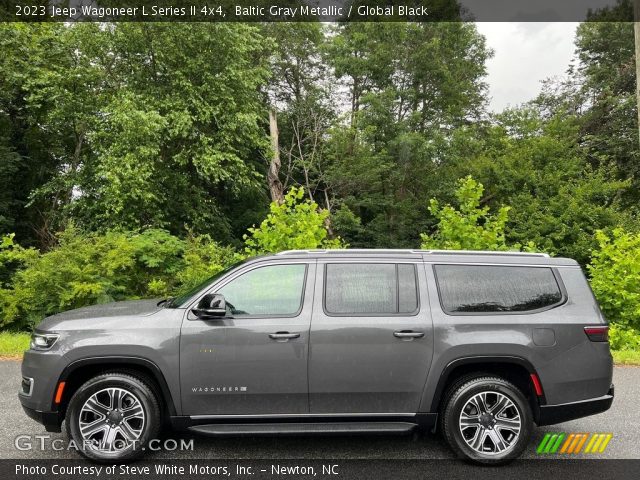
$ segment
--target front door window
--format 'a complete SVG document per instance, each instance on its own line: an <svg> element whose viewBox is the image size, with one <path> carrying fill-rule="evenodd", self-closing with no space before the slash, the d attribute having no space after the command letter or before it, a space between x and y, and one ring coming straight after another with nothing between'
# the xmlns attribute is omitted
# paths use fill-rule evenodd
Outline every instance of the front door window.
<svg viewBox="0 0 640 480"><path fill-rule="evenodd" d="M275 265L260 267L250 271L233 280L217 292L224 296L231 315L235 317L246 316L276 316L280 317L297 315L301 309L306 270L306 266L302 264L295 264L291 265Z"/></svg>

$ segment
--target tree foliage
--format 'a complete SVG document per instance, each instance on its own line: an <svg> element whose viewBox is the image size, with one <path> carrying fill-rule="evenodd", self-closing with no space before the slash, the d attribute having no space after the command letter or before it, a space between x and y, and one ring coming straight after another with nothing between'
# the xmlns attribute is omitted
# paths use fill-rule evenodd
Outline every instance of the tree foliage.
<svg viewBox="0 0 640 480"><path fill-rule="evenodd" d="M495 214L490 214L490 207L481 205L484 189L483 185L479 183L469 176L459 181L459 186L455 194L458 204L458 209L450 205L441 206L436 199L431 199L428 210L437 220L436 232L430 235L426 234L421 234L422 243L420 248L427 249L472 250L520 250L520 244L507 245L505 235L505 228L509 218L510 206L501 206Z"/></svg>
<svg viewBox="0 0 640 480"><path fill-rule="evenodd" d="M591 263L588 267L592 288L604 313L608 320L621 326L640 330L640 234L628 232L618 227L610 235L603 232L596 233L599 246L594 252Z"/></svg>
<svg viewBox="0 0 640 480"><path fill-rule="evenodd" d="M637 224L636 139L633 112L618 110L633 97L629 26L600 22L580 25L577 38L579 65L570 72L570 81L553 91L548 88L533 104L491 116L486 111L485 62L492 54L472 23L351 23L329 26L314 23L236 24L111 24L107 29L94 24L7 24L0 27L0 41L5 53L0 63L0 233L15 233L20 245L54 248L56 236L70 221L85 231L163 229L182 238L190 231L241 248L247 227L261 222L269 208L265 178L269 155L267 118L270 108L277 108L283 186L304 187L306 197L326 210L330 238L339 235L356 247L412 247L420 243L420 233L434 230L436 217L423 215L423 206L431 197L443 204L455 201L456 180L471 175L486 187L482 204L498 210L502 204L514 207L505 232L507 244L534 242L545 250L587 262L596 230ZM606 14L612 18L629 6L626 0Z"/></svg>
<svg viewBox="0 0 640 480"><path fill-rule="evenodd" d="M587 152L579 147L579 125L576 119L559 115L544 119L539 110L533 107L507 111L497 116L495 125L470 128L457 132L452 147L455 159L447 168L454 176L470 174L485 186L484 203L496 209L503 204L511 206L510 221L505 232L508 242L523 244L533 242L541 249L547 252L576 259L586 265L589 260L591 250L596 247L595 232L600 229L610 229L620 225L633 225L636 221L622 206L622 195L631 182L619 179L615 168L602 166L594 167L589 161Z"/></svg>
<svg viewBox="0 0 640 480"><path fill-rule="evenodd" d="M112 299L165 295L195 284L241 256L292 248L341 247L400 247L516 249L533 242L539 249L588 264L595 248L594 265L604 265L602 235L617 243L617 226L633 239L639 230L640 155L635 97L633 25L625 22L632 10L631 0L619 0L616 6L591 13L598 22L582 23L576 31L576 59L563 79L546 81L539 96L527 104L498 113L487 112L486 62L492 53L472 22L301 23L244 24L226 23L1 24L0 32L0 235L6 235L0 248L0 313L5 325L23 325L61 309ZM270 157L268 112L278 110L280 183L290 190L283 205L269 204L267 172ZM444 13L456 14L456 2L442 2Z"/></svg>
<svg viewBox="0 0 640 480"><path fill-rule="evenodd" d="M228 266L235 259L233 249L219 246L207 237L192 237L187 240L180 239L162 230L152 229L140 232L109 231L103 234L83 233L74 227L68 227L59 237L57 247L42 254L33 249L24 249L15 244L11 236L4 237L0 249L0 273L13 272L8 280L6 275L0 292L0 326L10 325L14 328L24 328L35 324L45 316L81 306L127 299L162 297L186 289Z"/></svg>
<svg viewBox="0 0 640 480"><path fill-rule="evenodd" d="M228 242L240 236L246 225L235 225L229 213L244 192L260 189L261 150L267 145L262 123L264 116L259 90L270 74L264 55L269 43L254 26L243 24L174 24L116 23L104 28L96 24L61 26L8 24L0 28L0 39L8 45L12 63L7 78L0 78L12 96L7 100L22 116L8 116L9 127L22 133L26 146L24 156L41 141L46 151L47 176L31 192L31 202L48 221L38 226L50 234L64 227L69 220L88 230L153 227L180 233L186 224L199 233L208 233Z"/></svg>
<svg viewBox="0 0 640 480"><path fill-rule="evenodd" d="M249 228L249 233L245 235L245 251L247 255L255 255L293 249L340 248L347 247L339 238L328 238L326 224L328 214L327 210L320 210L315 202L304 199L304 189L293 187L287 193L282 204L271 202L270 212L258 227Z"/></svg>
<svg viewBox="0 0 640 480"><path fill-rule="evenodd" d="M196 235L190 231L184 240L161 229L149 229L138 231L111 230L99 233L82 231L71 224L57 236L57 246L42 254L34 248L24 248L14 242L14 235L1 237L0 248L0 327L25 328L33 325L46 316L70 309L98 303L129 299L164 297L186 291L246 256L289 249L342 248L346 246L339 238L329 239L326 227L328 212L319 209L317 204L304 198L304 189L292 188L286 195L284 204L272 203L270 213L259 227L251 228L246 236L246 246L242 254L230 246L222 246L207 235Z"/></svg>
<svg viewBox="0 0 640 480"><path fill-rule="evenodd" d="M445 160L441 154L452 132L471 121L478 120L484 111L486 87L483 81L486 60L492 54L472 23L348 23L339 27L328 46L329 60L337 77L347 84L349 108L347 127L333 129L327 149L329 183L338 208L344 206L358 218L362 227L355 236L345 238L355 246L412 247L419 241L419 233L427 228L420 208L439 186L439 167Z"/></svg>

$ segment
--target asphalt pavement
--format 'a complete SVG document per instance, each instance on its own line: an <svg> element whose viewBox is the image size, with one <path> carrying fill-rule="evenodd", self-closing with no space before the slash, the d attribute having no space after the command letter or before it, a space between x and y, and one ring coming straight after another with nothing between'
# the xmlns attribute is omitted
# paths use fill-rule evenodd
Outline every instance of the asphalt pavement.
<svg viewBox="0 0 640 480"><path fill-rule="evenodd" d="M193 438L193 450L175 451L173 442L167 442L168 450L160 450L148 455L149 460L178 459L271 459L275 460L348 459L402 459L413 460L436 459L452 459L453 455L439 435L383 436L330 436L214 438L169 432L164 440L189 441ZM541 458L536 453L536 447L546 432L585 433L589 432L612 433L613 437L603 454L580 454L577 458L640 459L640 367L615 367L614 380L616 397L611 409L605 413L553 426L537 428L524 458ZM27 417L22 410L17 397L20 380L20 363L16 361L0 361L0 455L0 459L78 459L78 453L60 447L66 445L66 437L64 433L47 434L42 426ZM22 450L16 447L17 436L22 436L22 449L29 441L33 448Z"/></svg>

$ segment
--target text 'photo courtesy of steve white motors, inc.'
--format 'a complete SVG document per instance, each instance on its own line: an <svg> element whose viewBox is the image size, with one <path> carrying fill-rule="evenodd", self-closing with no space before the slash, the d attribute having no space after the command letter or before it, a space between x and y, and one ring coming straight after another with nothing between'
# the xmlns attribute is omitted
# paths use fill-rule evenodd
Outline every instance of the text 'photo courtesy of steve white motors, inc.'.
<svg viewBox="0 0 640 480"><path fill-rule="evenodd" d="M171 477L175 476L200 477L246 477L258 475L276 477L288 477L292 476L309 477L340 477L340 466L336 464L316 464L312 465L280 464L275 463L269 464L240 463L204 464L195 462L187 465L166 463L151 465L73 465L69 464L33 465L15 464L15 477L26 477L41 476L45 478L55 477L59 478L81 476L104 478L120 476L124 478L139 477Z"/></svg>

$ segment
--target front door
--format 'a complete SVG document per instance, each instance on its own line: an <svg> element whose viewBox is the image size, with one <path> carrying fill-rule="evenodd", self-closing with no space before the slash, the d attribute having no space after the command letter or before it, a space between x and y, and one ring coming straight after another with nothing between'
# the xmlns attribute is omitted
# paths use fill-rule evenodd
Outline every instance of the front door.
<svg viewBox="0 0 640 480"><path fill-rule="evenodd" d="M328 260L317 264L315 305L310 334L309 385L310 414L348 414L413 413L417 412L431 362L433 346L432 329L424 269L420 263L373 262L360 263Z"/></svg>
<svg viewBox="0 0 640 480"><path fill-rule="evenodd" d="M304 263L252 264L240 269L224 279L209 292L223 294L227 303L227 317L214 320L200 320L190 311L183 322L180 349L180 363L182 402L184 415L224 415L308 413L308 388L307 375L308 343L315 274L315 262Z"/></svg>

